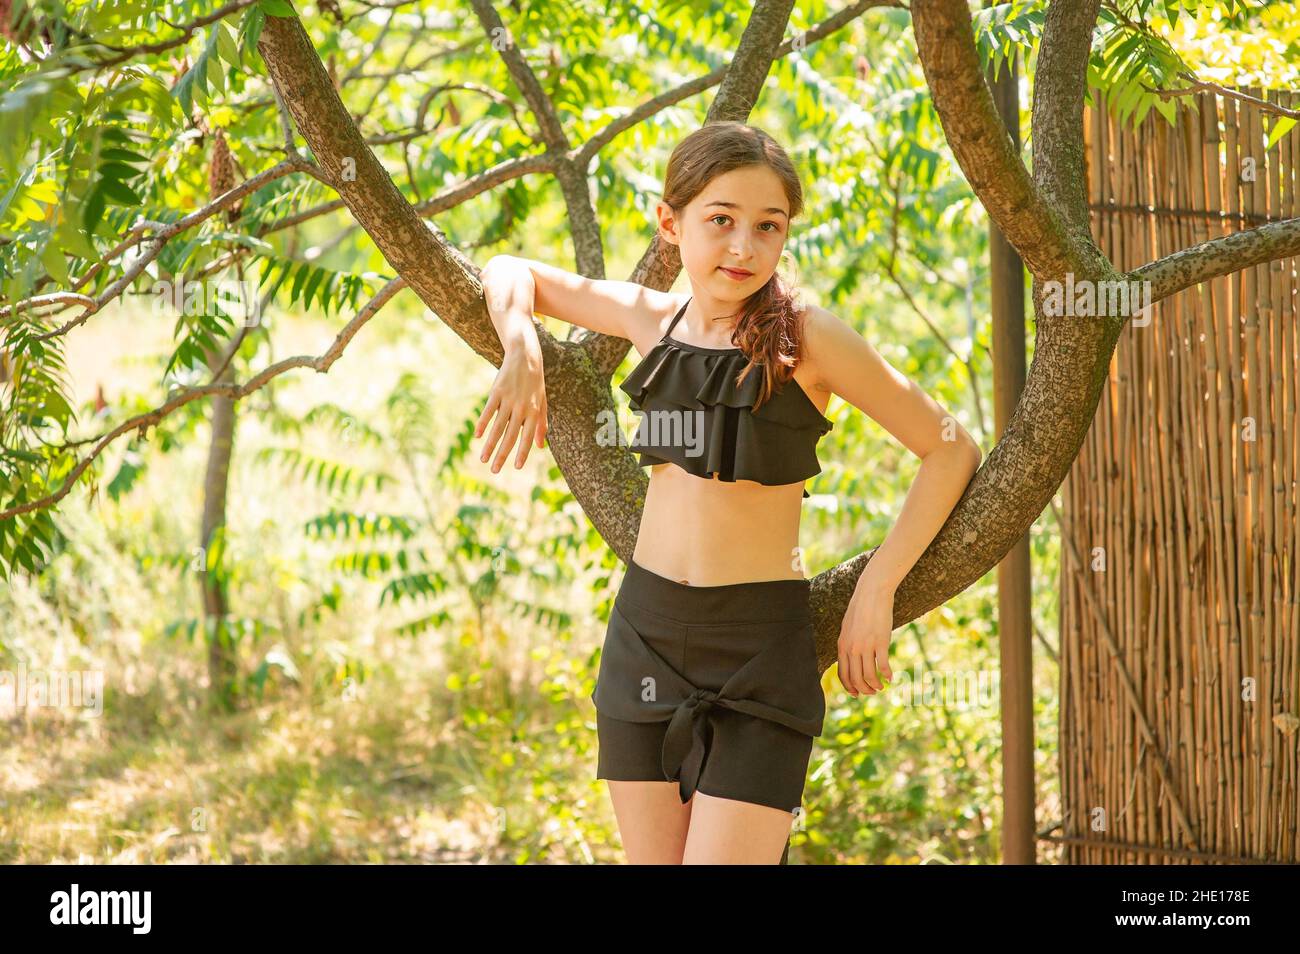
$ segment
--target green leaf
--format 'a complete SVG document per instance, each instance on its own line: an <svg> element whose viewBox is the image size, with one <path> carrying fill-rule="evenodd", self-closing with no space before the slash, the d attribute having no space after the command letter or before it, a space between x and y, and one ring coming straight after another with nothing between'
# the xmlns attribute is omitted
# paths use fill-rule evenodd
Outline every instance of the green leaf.
<svg viewBox="0 0 1300 954"><path fill-rule="evenodd" d="M267 15L279 17L292 17L296 16L296 12L290 4L284 0L259 0L259 6L264 12Z"/></svg>
<svg viewBox="0 0 1300 954"><path fill-rule="evenodd" d="M102 219L105 208L106 201L102 192L103 179L90 193L83 207L83 216L84 228L87 234L93 235Z"/></svg>
<svg viewBox="0 0 1300 954"><path fill-rule="evenodd" d="M181 107L183 114L187 117L191 114L195 77L195 68L191 67L176 85L172 92Z"/></svg>
<svg viewBox="0 0 1300 954"><path fill-rule="evenodd" d="M296 303L305 280L314 269L309 263L303 263L299 268L295 276L293 284L291 287L290 298L291 303Z"/></svg>
<svg viewBox="0 0 1300 954"><path fill-rule="evenodd" d="M261 7L254 5L247 10L240 29L240 43L245 55L256 48L264 22L265 14Z"/></svg>
<svg viewBox="0 0 1300 954"><path fill-rule="evenodd" d="M1271 148L1288 132L1296 125L1297 121L1294 117L1281 117L1275 122L1271 131L1266 145L1266 149Z"/></svg>
<svg viewBox="0 0 1300 954"><path fill-rule="evenodd" d="M211 93L219 94L225 92L225 77L220 57L216 55L206 56L206 74ZM219 30L215 35L220 36Z"/></svg>
<svg viewBox="0 0 1300 954"><path fill-rule="evenodd" d="M317 297L324 314L328 316L331 303L334 297L331 293L337 281L341 277L336 273L329 273L327 278L321 285L318 290Z"/></svg>
<svg viewBox="0 0 1300 954"><path fill-rule="evenodd" d="M266 301L273 301L275 296L288 277L294 263L290 261L281 269L278 277L274 282L266 293ZM267 276L269 276L275 265L268 266Z"/></svg>
<svg viewBox="0 0 1300 954"><path fill-rule="evenodd" d="M305 285L303 292L303 306L309 307L315 290L327 273L325 269L316 269Z"/></svg>
<svg viewBox="0 0 1300 954"><path fill-rule="evenodd" d="M1162 97L1156 97L1153 106L1167 121L1171 126L1176 124L1176 105L1171 101L1167 100Z"/></svg>
<svg viewBox="0 0 1300 954"><path fill-rule="evenodd" d="M108 199L117 204L129 206L138 206L143 204L143 200L132 190L122 182L108 177L100 181L98 189Z"/></svg>
<svg viewBox="0 0 1300 954"><path fill-rule="evenodd" d="M99 176L104 179L123 180L133 179L141 174L141 171L119 162L108 162L101 165L98 170Z"/></svg>
<svg viewBox="0 0 1300 954"><path fill-rule="evenodd" d="M206 47L204 52L200 55L191 71L193 75L193 91L199 99L200 104L209 98L208 83L209 76L208 71L208 50Z"/></svg>
<svg viewBox="0 0 1300 954"><path fill-rule="evenodd" d="M43 248L40 255L41 261L46 267L50 276L56 280L61 286L67 286L71 284L66 262L63 253L52 238Z"/></svg>
<svg viewBox="0 0 1300 954"><path fill-rule="evenodd" d="M121 162L150 162L150 158L128 150L116 147L110 147L100 151L100 157L104 159L117 160Z"/></svg>
<svg viewBox="0 0 1300 954"><path fill-rule="evenodd" d="M76 215L63 218L56 230L61 247L67 252L86 259L94 259L98 258L98 253L87 237L86 233L75 224L79 219Z"/></svg>
<svg viewBox="0 0 1300 954"><path fill-rule="evenodd" d="M108 491L113 500L119 500L135 484L145 467L143 456L134 440L126 448L120 467L107 486Z"/></svg>
<svg viewBox="0 0 1300 954"><path fill-rule="evenodd" d="M215 24L218 55L233 67L240 67L240 53L234 37L231 35L223 22L219 21Z"/></svg>
<svg viewBox="0 0 1300 954"><path fill-rule="evenodd" d="M1140 104L1134 117L1134 126L1140 125L1153 104L1156 97L1150 94L1142 93L1138 101Z"/></svg>

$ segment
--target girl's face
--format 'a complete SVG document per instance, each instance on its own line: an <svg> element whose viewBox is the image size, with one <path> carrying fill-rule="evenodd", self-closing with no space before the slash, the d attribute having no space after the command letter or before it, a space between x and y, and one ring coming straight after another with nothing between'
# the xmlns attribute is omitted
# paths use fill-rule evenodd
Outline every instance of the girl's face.
<svg viewBox="0 0 1300 954"><path fill-rule="evenodd" d="M680 256L697 294L725 302L741 302L765 285L776 269L789 231L789 202L779 177L766 165L751 165L717 176L678 214L661 201L658 207L661 237L679 246Z"/></svg>

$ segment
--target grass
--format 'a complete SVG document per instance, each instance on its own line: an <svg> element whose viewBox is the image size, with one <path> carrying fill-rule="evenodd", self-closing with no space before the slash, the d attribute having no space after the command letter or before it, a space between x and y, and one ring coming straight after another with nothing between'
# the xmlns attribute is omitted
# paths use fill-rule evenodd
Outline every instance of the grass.
<svg viewBox="0 0 1300 954"><path fill-rule="evenodd" d="M452 715L457 700L451 692L423 692L423 680L382 676L367 682L361 694L309 701L293 690L238 713L214 717L204 712L196 692L184 705L155 688L138 695L111 693L100 717L31 709L0 727L0 742L6 754L0 773L0 860L11 863L200 863L512 862L524 851L534 860L565 861L554 838L545 849L527 835L521 843L512 836L528 828L528 798L512 797L509 780L485 769L474 755L495 761L491 748ZM605 833L578 848L593 859L618 861ZM583 789L582 765L573 765L569 791ZM497 806L511 801L511 824L503 827ZM600 810L599 797L586 806Z"/></svg>

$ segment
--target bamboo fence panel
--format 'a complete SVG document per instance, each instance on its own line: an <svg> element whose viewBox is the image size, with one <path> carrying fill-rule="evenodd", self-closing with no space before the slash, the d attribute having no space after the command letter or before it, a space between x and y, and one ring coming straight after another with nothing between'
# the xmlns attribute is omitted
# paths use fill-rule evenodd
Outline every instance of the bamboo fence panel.
<svg viewBox="0 0 1300 954"><path fill-rule="evenodd" d="M1287 258L1188 289L1132 318L1119 341L1091 430L1063 486L1060 606L1062 834L1044 838L1063 845L1063 861L1074 863L1300 862L1300 791L1296 779L1300 721L1300 576L1295 559L1300 536L1300 430L1295 417L1300 370L1297 258ZM1085 152L1093 237L1121 271L1221 235L1300 215L1300 125L1265 150L1271 123L1257 106L1207 91L1179 104L1176 127L1152 110L1137 128L1119 124L1097 93L1085 113ZM1291 108L1300 100L1294 93L1244 88L1242 92Z"/></svg>

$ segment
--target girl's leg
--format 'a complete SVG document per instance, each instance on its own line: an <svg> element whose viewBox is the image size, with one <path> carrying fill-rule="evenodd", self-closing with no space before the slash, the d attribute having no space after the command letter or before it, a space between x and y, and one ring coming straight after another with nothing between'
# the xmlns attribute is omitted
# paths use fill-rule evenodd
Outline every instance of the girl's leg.
<svg viewBox="0 0 1300 954"><path fill-rule="evenodd" d="M620 834L629 864L681 864L695 798L682 805L678 783L662 781L627 781L607 779Z"/></svg>
<svg viewBox="0 0 1300 954"><path fill-rule="evenodd" d="M694 804L682 864L779 864L794 821L793 812L753 803L711 796L697 789L690 801Z"/></svg>

